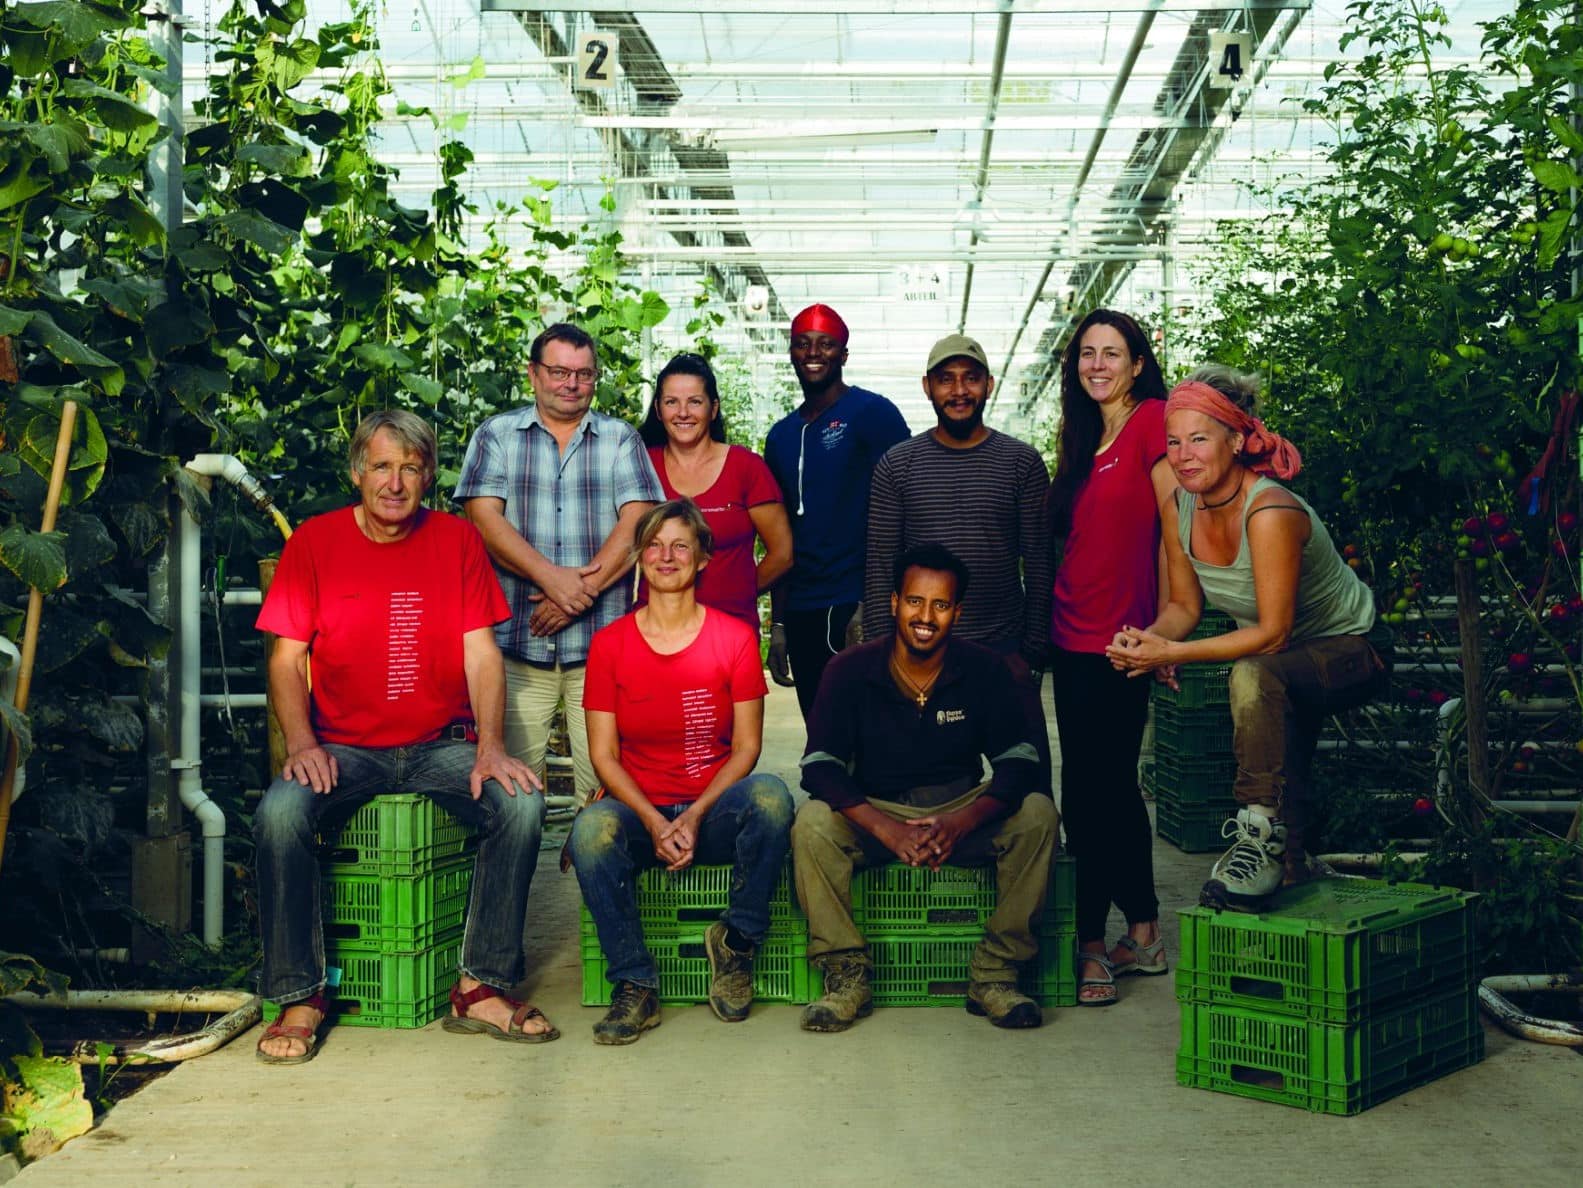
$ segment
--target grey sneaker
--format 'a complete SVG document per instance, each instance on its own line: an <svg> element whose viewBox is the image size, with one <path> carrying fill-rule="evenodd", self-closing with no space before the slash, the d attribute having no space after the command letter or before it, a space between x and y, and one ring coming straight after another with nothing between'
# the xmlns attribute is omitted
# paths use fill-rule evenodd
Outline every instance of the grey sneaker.
<svg viewBox="0 0 1583 1188"><path fill-rule="evenodd" d="M1234 839L1232 845L1215 864L1200 894L1200 904L1220 910L1258 912L1265 909L1274 893L1279 890L1285 877L1286 825L1277 818L1268 817L1249 808L1243 808L1223 829L1224 836Z"/></svg>
<svg viewBox="0 0 1583 1188"><path fill-rule="evenodd" d="M593 1027L594 1043L606 1045L623 1045L636 1042L644 1031L658 1026L662 1020L657 990L630 982L622 981L617 983L612 996L612 1003L603 1019Z"/></svg>
<svg viewBox="0 0 1583 1188"><path fill-rule="evenodd" d="M1036 1001L1022 993L1013 982L974 982L969 987L965 1005L968 1013L977 1016L987 1016L994 1026L1009 1029L1038 1028L1042 1023L1042 1013Z"/></svg>
<svg viewBox="0 0 1583 1188"><path fill-rule="evenodd" d="M870 985L870 964L864 950L849 950L827 954L814 960L824 975L824 992L822 997L805 1007L800 1019L802 1029L815 1032L837 1032L846 1030L859 1018L869 1015L872 1010L872 997Z"/></svg>
<svg viewBox="0 0 1583 1188"><path fill-rule="evenodd" d="M718 1018L726 1022L738 1022L747 1019L753 998L753 949L743 952L731 948L726 940L727 926L723 921L718 921L709 927L704 936L705 951L710 971L709 1005Z"/></svg>

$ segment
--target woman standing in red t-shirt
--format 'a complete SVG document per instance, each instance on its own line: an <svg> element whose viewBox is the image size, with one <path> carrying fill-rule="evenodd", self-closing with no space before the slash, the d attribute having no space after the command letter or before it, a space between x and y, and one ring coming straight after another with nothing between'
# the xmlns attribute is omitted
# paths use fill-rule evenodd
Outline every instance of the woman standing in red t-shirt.
<svg viewBox="0 0 1583 1188"><path fill-rule="evenodd" d="M1051 674L1062 761L1062 813L1069 850L1077 860L1078 1004L1103 1007L1117 1001L1113 975L1167 973L1153 882L1151 829L1138 785L1138 763L1148 706L1149 682L1130 680L1112 667L1104 652L1121 628L1153 622L1160 603L1160 506L1176 482L1165 458L1163 377L1143 330L1126 314L1098 309L1084 317L1062 361L1060 452L1050 494L1052 530L1065 549L1053 588ZM1125 915L1127 930L1111 949L1103 935L1112 902Z"/></svg>
<svg viewBox="0 0 1583 1188"><path fill-rule="evenodd" d="M656 378L654 398L639 430L668 499L691 498L698 506L713 535L716 548L708 569L697 576L696 600L734 615L759 631L758 597L792 567L793 539L780 490L763 458L746 448L727 444L716 377L705 358L684 352L673 357ZM755 560L755 539L764 540L764 557Z"/></svg>
<svg viewBox="0 0 1583 1188"><path fill-rule="evenodd" d="M696 578L712 560L712 533L696 505L684 499L661 503L639 521L634 552L649 589L649 603L593 635L586 668L584 699L590 756L606 795L586 805L574 822L568 849L614 983L610 1010L593 1031L596 1043L629 1044L660 1022L658 968L644 941L635 895L637 871L657 863L677 872L697 861L733 864L728 907L703 936L711 977L709 1004L722 1021L745 1020L752 1000L752 960L770 925L770 900L786 860L794 803L779 776L752 773L762 746L764 679L757 633L734 617L697 601Z"/></svg>

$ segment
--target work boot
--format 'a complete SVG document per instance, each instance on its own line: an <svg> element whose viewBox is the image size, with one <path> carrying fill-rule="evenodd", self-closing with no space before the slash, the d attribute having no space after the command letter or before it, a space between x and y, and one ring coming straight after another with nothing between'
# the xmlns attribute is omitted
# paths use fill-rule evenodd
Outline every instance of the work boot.
<svg viewBox="0 0 1583 1188"><path fill-rule="evenodd" d="M753 998L753 961L755 950L751 944L745 952L732 948L727 939L727 925L719 920L707 930L704 937L705 951L710 970L709 1005L719 1019L726 1022L737 1022L747 1019Z"/></svg>
<svg viewBox="0 0 1583 1188"><path fill-rule="evenodd" d="M1286 827L1279 819L1261 812L1255 805L1241 809L1235 818L1224 825L1223 836L1234 838L1233 844L1215 864L1200 894L1200 905L1222 910L1258 912L1266 908L1271 897L1281 886L1285 875Z"/></svg>
<svg viewBox="0 0 1583 1188"><path fill-rule="evenodd" d="M1021 992L1014 982L974 982L969 986L966 1002L967 1013L977 1016L987 1016L994 1026L1009 1029L1038 1028L1042 1023L1042 1013L1036 1001Z"/></svg>
<svg viewBox="0 0 1583 1188"><path fill-rule="evenodd" d="M626 981L616 983L609 1009L603 1019L593 1027L594 1043L608 1045L622 1045L636 1042L644 1031L660 1024L661 1014L657 990Z"/></svg>
<svg viewBox="0 0 1583 1188"><path fill-rule="evenodd" d="M801 1029L816 1032L837 1032L846 1030L859 1018L869 1015L872 1010L872 997L870 985L870 966L864 950L848 950L817 957L814 962L823 972L824 992L822 997L805 1007L800 1020Z"/></svg>

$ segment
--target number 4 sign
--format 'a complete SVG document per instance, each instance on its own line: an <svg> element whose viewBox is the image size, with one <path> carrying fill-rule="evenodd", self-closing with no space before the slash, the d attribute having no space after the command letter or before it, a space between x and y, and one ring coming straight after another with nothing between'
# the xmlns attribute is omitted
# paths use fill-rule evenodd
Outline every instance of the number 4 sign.
<svg viewBox="0 0 1583 1188"><path fill-rule="evenodd" d="M606 30L595 30L580 34L578 41L578 52L576 73L574 84L575 89L608 89L614 85L618 52L618 33Z"/></svg>
<svg viewBox="0 0 1583 1188"><path fill-rule="evenodd" d="M1236 87L1251 70L1254 46L1254 39L1249 33L1210 32L1210 69L1207 86L1217 89L1230 89Z"/></svg>

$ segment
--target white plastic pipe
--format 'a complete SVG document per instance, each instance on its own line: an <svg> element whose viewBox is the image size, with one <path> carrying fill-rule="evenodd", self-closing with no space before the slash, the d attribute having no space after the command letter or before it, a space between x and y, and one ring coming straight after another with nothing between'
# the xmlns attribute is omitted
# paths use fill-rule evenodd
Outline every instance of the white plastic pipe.
<svg viewBox="0 0 1583 1188"><path fill-rule="evenodd" d="M177 775L178 799L199 821L203 840L202 852L203 942L210 947L218 946L223 936L225 815L207 795L202 786L201 759L201 607L200 525L184 507L178 518L182 581L178 595L177 613L181 661L177 675L179 717L176 753L171 764Z"/></svg>
<svg viewBox="0 0 1583 1188"><path fill-rule="evenodd" d="M207 991L68 991L58 997L24 993L11 996L6 1000L31 1009L136 1011L146 1013L223 1013L222 1017L195 1032L155 1039L135 1046L91 1040L77 1041L68 1058L79 1064L172 1063L208 1054L256 1023L261 1015L261 1000L250 992L239 990Z"/></svg>
<svg viewBox="0 0 1583 1188"><path fill-rule="evenodd" d="M1487 977L1480 982L1478 993L1480 1004L1505 1030L1522 1038L1537 1042L1583 1048L1583 1027L1568 1021L1547 1019L1521 1011L1504 996L1503 992L1533 993L1538 992L1583 994L1583 982L1568 975L1519 974Z"/></svg>
<svg viewBox="0 0 1583 1188"><path fill-rule="evenodd" d="M0 650L9 658L9 663L0 677L0 696L8 703L14 705L19 673L20 653L14 643L4 636L0 636ZM20 798L24 790L26 773L25 766L19 763L14 779L11 799L13 803ZM4 724L0 722L0 759L4 758L9 732Z"/></svg>

